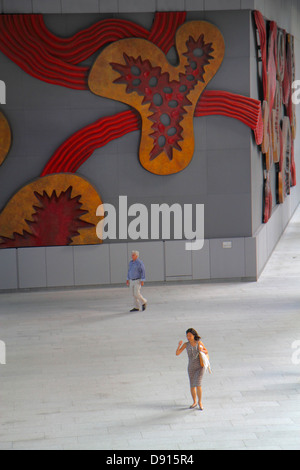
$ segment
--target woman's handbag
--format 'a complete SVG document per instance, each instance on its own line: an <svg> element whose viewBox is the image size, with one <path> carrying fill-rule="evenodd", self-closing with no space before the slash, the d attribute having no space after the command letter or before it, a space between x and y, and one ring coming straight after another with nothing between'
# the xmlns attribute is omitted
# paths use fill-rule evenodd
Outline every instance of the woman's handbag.
<svg viewBox="0 0 300 470"><path fill-rule="evenodd" d="M209 355L204 353L204 352L200 350L204 348L199 343L199 354L200 364L205 370L206 371L208 370L210 374L212 373L211 370L209 358Z"/></svg>

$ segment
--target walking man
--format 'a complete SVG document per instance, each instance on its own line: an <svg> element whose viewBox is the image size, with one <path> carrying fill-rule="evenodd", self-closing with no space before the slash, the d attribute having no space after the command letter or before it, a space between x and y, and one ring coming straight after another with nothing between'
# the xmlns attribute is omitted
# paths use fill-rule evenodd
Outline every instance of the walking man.
<svg viewBox="0 0 300 470"><path fill-rule="evenodd" d="M130 286L134 300L134 307L130 311L132 312L140 310L140 306L142 306L142 310L145 310L147 305L147 300L142 296L141 292L141 288L144 284L145 278L145 269L144 264L139 258L139 251L132 251L132 256L131 254L132 259L129 264L126 286Z"/></svg>

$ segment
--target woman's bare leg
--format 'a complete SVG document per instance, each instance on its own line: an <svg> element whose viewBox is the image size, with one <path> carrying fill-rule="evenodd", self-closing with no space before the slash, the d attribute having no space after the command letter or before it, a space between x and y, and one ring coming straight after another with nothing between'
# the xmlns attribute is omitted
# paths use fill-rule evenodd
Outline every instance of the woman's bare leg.
<svg viewBox="0 0 300 470"><path fill-rule="evenodd" d="M197 394L196 387L192 387L191 390L191 395L193 399L193 405L192 403L191 407L195 407L197 404Z"/></svg>
<svg viewBox="0 0 300 470"><path fill-rule="evenodd" d="M203 410L202 399L202 387L197 387L197 392L199 407L202 411Z"/></svg>

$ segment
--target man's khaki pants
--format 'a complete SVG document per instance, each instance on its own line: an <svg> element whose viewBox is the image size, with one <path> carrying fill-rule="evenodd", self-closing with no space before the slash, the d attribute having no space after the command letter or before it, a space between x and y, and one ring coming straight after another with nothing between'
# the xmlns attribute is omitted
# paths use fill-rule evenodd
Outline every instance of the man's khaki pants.
<svg viewBox="0 0 300 470"><path fill-rule="evenodd" d="M148 301L142 296L141 291L141 281L139 280L130 280L130 287L134 300L134 307L140 309L140 306L145 304Z"/></svg>

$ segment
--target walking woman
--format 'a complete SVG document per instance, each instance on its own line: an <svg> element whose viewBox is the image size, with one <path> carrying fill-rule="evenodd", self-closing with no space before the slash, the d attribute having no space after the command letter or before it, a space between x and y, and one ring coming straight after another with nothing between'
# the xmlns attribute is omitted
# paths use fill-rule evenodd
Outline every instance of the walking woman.
<svg viewBox="0 0 300 470"><path fill-rule="evenodd" d="M202 399L202 380L205 369L200 353L202 352L208 356L208 353L202 342L200 337L195 329L191 328L186 331L186 335L188 342L184 343L181 340L179 343L176 352L176 356L179 356L186 348L189 360L188 367L188 373L190 382L190 386L193 403L190 407L191 409L197 407L197 397L200 410L203 410Z"/></svg>

